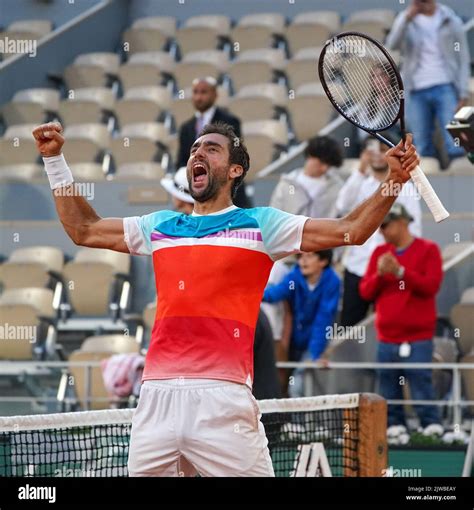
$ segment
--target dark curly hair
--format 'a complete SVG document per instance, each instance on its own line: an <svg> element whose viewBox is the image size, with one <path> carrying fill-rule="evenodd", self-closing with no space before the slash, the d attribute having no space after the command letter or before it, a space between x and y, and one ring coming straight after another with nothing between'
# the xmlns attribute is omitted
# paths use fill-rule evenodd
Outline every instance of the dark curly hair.
<svg viewBox="0 0 474 510"><path fill-rule="evenodd" d="M317 136L308 140L308 144L304 152L305 158L312 157L320 159L324 163L330 166L339 167L343 164L343 153L340 144L333 138L326 136Z"/></svg>
<svg viewBox="0 0 474 510"><path fill-rule="evenodd" d="M227 137L229 142L229 163L242 166L244 171L242 175L234 179L231 190L231 195L234 199L237 190L243 181L250 167L250 159L248 151L242 139L237 136L232 126L223 122L217 122L206 125L197 136L200 137L207 134L219 134Z"/></svg>

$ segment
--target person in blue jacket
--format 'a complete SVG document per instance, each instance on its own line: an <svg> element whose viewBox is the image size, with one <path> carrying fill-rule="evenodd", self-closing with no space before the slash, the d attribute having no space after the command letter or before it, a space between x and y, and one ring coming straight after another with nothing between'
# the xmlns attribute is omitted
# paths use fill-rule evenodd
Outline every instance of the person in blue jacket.
<svg viewBox="0 0 474 510"><path fill-rule="evenodd" d="M340 278L331 266L332 260L332 249L323 251L303 253L298 255L298 264L277 284L267 286L264 292L263 301L272 303L284 300L288 301L292 314L292 330L289 348L289 361L317 360L326 348L328 337L328 328L332 327L338 306L340 291ZM303 392L303 370L297 370L293 373L294 379L294 384L290 384L289 390L290 396L301 396Z"/></svg>

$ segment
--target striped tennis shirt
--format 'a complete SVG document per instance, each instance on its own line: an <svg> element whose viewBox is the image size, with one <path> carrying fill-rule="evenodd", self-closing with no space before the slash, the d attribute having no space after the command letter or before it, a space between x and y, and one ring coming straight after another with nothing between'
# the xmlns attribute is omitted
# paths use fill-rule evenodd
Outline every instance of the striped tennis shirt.
<svg viewBox="0 0 474 510"><path fill-rule="evenodd" d="M271 207L244 209L233 206L208 215L186 214L165 210L142 216L124 218L125 238L131 255L152 255L157 295L157 309L142 380L180 378L194 378L217 379L252 385L253 377L253 341L260 303L274 261L300 251L304 224L308 218L287 213Z"/></svg>

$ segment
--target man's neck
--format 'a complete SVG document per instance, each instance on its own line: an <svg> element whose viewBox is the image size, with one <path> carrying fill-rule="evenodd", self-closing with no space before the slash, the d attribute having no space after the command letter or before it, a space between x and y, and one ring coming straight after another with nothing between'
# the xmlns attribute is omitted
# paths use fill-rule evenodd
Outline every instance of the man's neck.
<svg viewBox="0 0 474 510"><path fill-rule="evenodd" d="M209 200L205 202L201 202L195 201L194 206L194 213L201 215L206 215L223 210L233 205L231 198L228 196L223 196L221 197L217 197L214 199Z"/></svg>
<svg viewBox="0 0 474 510"><path fill-rule="evenodd" d="M401 237L399 241L395 243L395 248L398 250L402 250L408 247L413 242L414 238L408 231L406 236Z"/></svg>
<svg viewBox="0 0 474 510"><path fill-rule="evenodd" d="M307 276L306 279L306 280L309 285L313 285L317 283L319 281L321 274L321 272Z"/></svg>

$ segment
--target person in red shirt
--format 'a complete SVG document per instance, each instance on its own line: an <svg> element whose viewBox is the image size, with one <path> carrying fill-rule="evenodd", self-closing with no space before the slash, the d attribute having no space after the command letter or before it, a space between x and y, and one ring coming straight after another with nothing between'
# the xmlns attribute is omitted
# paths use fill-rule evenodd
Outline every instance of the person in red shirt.
<svg viewBox="0 0 474 510"><path fill-rule="evenodd" d="M379 342L378 346L377 361L382 363L401 362L431 362L433 349L432 339L435 331L436 319L436 307L435 298L442 280L442 261L439 247L430 240L415 237L410 233L408 226L412 218L402 204L395 203L383 221L380 228L386 243L376 248L371 257L367 270L360 283L359 290L362 298L375 302L376 316L375 325ZM415 400L434 400L431 369L416 369L404 370L384 369L379 372L381 393L388 400L403 400L402 386L406 378L409 383L411 398ZM422 427L438 424L440 420L437 408L433 406L415 406ZM406 426L402 405L389 406L388 419L388 426ZM439 431L438 426L430 428Z"/></svg>

